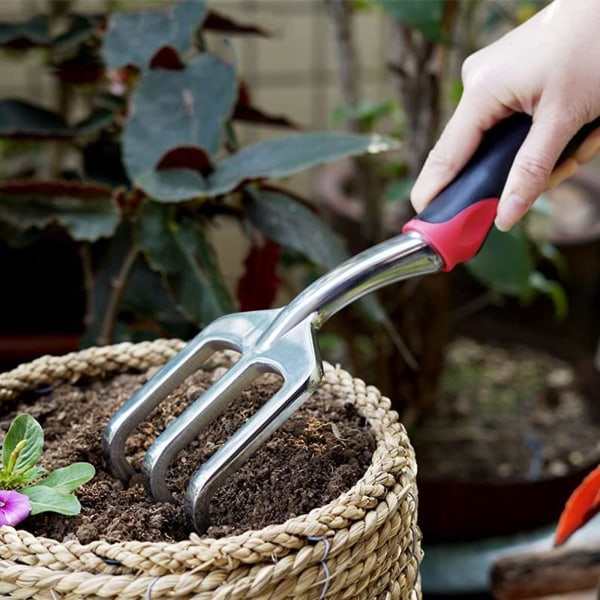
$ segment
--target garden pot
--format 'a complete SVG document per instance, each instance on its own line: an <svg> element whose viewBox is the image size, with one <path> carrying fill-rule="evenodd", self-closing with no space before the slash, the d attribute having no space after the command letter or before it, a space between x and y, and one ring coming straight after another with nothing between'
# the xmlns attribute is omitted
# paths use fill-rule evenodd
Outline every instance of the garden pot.
<svg viewBox="0 0 600 600"><path fill-rule="evenodd" d="M470 363L464 358L463 371L470 373L472 382L445 396L439 401L443 411L458 405L457 397L463 396L471 399L454 418L443 420L441 429L430 428L429 438L423 439L416 430L412 435L420 467L418 482L420 496L419 523L427 543L458 543L526 532L555 524L571 492L597 464L600 449L597 445L600 424L590 418L598 391L599 375L583 367L590 362L583 351L575 352L575 346L562 339L562 356L557 353L551 337L538 335L539 342L525 329L512 329L509 323L490 320L486 322L479 318L479 332L469 331L468 346L481 348ZM554 371L568 373L566 382L538 389L538 375L528 375L536 381L531 388L516 392L523 379L511 367L516 364L536 363L538 371L546 378ZM483 411L480 406L500 401L500 390L510 392L507 398L520 397L511 404ZM460 463L462 469L434 470L432 456L441 463L446 455L453 464ZM489 357L501 351L489 364L485 372L476 370L483 354ZM499 374L501 356L511 363L503 363L506 375ZM577 463L568 460L571 454L578 454ZM472 401L475 397L488 399L480 404ZM443 431L453 432L457 434L444 438ZM503 475L499 467L511 468ZM428 446L439 448L432 455Z"/></svg>
<svg viewBox="0 0 600 600"><path fill-rule="evenodd" d="M413 449L387 398L342 370L326 364L321 388L354 405L371 430L377 444L364 475L348 490L329 503L286 521L236 535L217 538L201 537L191 532L188 539L172 543L130 541L114 543L99 538L84 544L75 539L64 541L32 534L25 528L0 527L0 596L7 598L224 598L299 599L348 598L369 600L416 599L420 597L419 566L421 557L420 532L417 526L416 466ZM145 371L170 359L184 344L178 340L157 341L92 348L58 357L45 356L0 376L0 404L30 396L35 402L34 390L67 382L99 380L124 372Z"/></svg>

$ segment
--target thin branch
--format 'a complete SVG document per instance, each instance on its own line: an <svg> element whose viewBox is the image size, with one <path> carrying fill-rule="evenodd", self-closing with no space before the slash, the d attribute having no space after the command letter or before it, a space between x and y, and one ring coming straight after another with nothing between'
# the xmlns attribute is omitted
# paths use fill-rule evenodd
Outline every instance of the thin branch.
<svg viewBox="0 0 600 600"><path fill-rule="evenodd" d="M106 310L103 317L101 326L97 341L98 345L105 345L111 343L113 337L118 315L122 300L131 271L140 252L139 246L134 243L124 258L121 268L115 277L111 282L111 292L108 299Z"/></svg>
<svg viewBox="0 0 600 600"><path fill-rule="evenodd" d="M337 52L339 81L342 100L347 107L356 107L360 99L360 75L352 24L353 14L352 3L345 0L323 0L328 11L334 32ZM350 119L347 126L350 130L359 132L362 128L360 122L354 119Z"/></svg>
<svg viewBox="0 0 600 600"><path fill-rule="evenodd" d="M93 293L94 287L94 278L90 245L87 243L83 243L78 246L78 250L82 271L84 292L86 300L86 307L83 322L85 328L87 331L94 321L95 309L95 298Z"/></svg>

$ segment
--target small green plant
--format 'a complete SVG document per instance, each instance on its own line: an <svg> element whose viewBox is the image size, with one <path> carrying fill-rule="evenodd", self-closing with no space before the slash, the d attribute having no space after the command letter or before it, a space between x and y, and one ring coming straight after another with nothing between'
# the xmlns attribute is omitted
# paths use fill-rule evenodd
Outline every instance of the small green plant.
<svg viewBox="0 0 600 600"><path fill-rule="evenodd" d="M43 428L30 414L21 414L12 421L2 446L2 465L0 469L0 525L15 525L29 516L45 512L54 512L69 516L79 514L81 507L79 501L73 492L78 487L89 481L95 475L95 469L90 463L78 462L49 472L38 464L42 454L44 439Z"/></svg>

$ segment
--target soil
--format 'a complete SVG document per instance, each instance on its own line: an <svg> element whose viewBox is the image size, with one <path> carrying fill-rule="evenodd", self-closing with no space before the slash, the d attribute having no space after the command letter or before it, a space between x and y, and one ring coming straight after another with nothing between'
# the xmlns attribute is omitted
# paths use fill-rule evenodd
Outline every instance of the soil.
<svg viewBox="0 0 600 600"><path fill-rule="evenodd" d="M441 387L442 393L440 400L418 429L411 432L411 440L415 448L420 476L444 477L476 481L540 479L565 475L576 468L600 462L600 424L592 422L587 398L580 389L577 376L569 363L545 352L517 345L497 345L459 338L449 346Z"/></svg>
<svg viewBox="0 0 600 600"><path fill-rule="evenodd" d="M183 509L182 498L190 478L200 464L278 389L280 382L275 375L265 375L256 381L208 428L181 452L167 476L169 486L178 503L154 503L146 493L140 481L134 479L127 488L108 472L100 447L102 433L109 418L122 403L154 373L155 369L143 374L123 374L103 382L73 385L61 385L38 394L34 402L23 400L0 418L0 438L4 435L11 421L18 413L29 412L40 422L45 432L45 448L41 463L47 468L56 468L78 461L90 461L97 469L96 477L77 491L82 507L81 515L69 517L48 513L29 518L22 524L33 534L60 540L76 539L83 543L104 539L111 542L128 540L151 541L176 541L188 538L193 529ZM354 405L319 389L216 493L210 504L211 526L205 535L220 537L279 523L329 502L354 485L370 463L375 441L364 419L358 414ZM224 367L197 372L161 403L128 440L127 455L138 472L145 452L154 438L214 381L223 373Z"/></svg>

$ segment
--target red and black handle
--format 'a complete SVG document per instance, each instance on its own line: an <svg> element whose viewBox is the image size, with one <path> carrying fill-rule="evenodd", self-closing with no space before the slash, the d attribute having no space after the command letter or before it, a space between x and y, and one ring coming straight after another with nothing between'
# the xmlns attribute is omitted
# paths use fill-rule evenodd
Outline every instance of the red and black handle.
<svg viewBox="0 0 600 600"><path fill-rule="evenodd" d="M495 218L499 199L515 157L531 126L531 117L524 114L516 114L502 121L486 133L477 151L456 178L419 214L404 225L403 232L417 231L436 251L444 261L444 271L450 271L456 264L470 260L477 254L492 226ZM581 129L564 150L556 164L568 157L581 144L588 135L600 126L600 117Z"/></svg>

